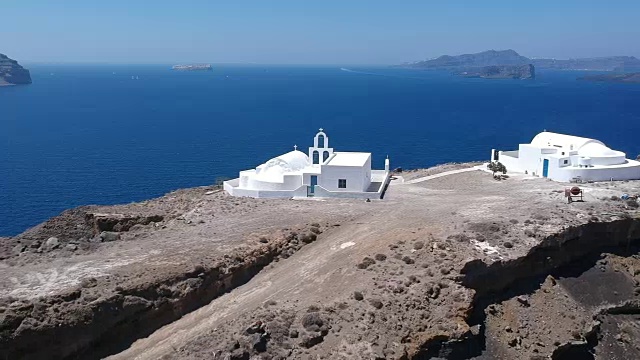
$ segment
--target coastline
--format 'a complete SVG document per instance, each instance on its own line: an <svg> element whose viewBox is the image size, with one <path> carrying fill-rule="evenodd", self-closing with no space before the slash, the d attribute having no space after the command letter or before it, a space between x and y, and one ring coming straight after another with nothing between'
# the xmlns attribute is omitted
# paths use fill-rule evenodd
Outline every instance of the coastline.
<svg viewBox="0 0 640 360"><path fill-rule="evenodd" d="M159 196L174 189L212 183L217 173L236 178L239 168L250 168L276 154L275 146L293 147L292 136L274 133L273 145L247 137L236 137L243 124L251 123L255 134L266 133L271 126L260 117L278 118L279 107L269 107L267 88L276 86L277 102L293 97L303 97L304 101L281 120L284 127L306 131L297 120L313 109L326 129L343 129L340 118L331 114L353 112L352 128L342 135L341 143L369 149L373 154L374 167L382 166L382 158L389 152L393 166L411 167L486 157L487 150L502 142L516 144L525 133L534 134L544 128L602 138L634 157L638 152L633 131L618 131L633 126L634 115L640 108L633 98L633 89L624 89L615 97L607 97L608 87L576 82L574 73L554 72L544 73L533 83L518 81L485 81L453 77L448 74L394 70L358 69L394 77L370 78L341 71L337 67L321 69L217 67L210 78L176 74L167 70L167 65L146 66L34 66L31 73L39 79L33 86L6 88L2 101L5 124L17 132L1 131L5 151L16 155L6 162L0 183L12 184L6 195L0 216L6 220L0 225L0 235L14 235L49 218L68 207L86 204L113 204ZM398 121L388 132L370 130L387 128L385 104L401 107L407 119L425 119L418 121ZM323 89L320 97L298 91L309 79L331 79L331 86ZM494 123L500 130L500 140L493 136L489 127L481 127L478 133L454 130L447 119L451 116L467 129L481 123ZM348 101L347 88L363 95L370 80L380 85L379 102L359 96ZM223 127L208 118L212 99L228 99L232 102L217 105L220 118L238 119ZM245 96L254 84L263 89L258 101L263 112L237 111L251 105L250 97ZM55 153L42 145L51 141L51 128L70 136L69 141L59 142ZM166 92L156 93L163 88L175 88L181 99L189 98L193 105L185 105ZM493 97L507 99L508 113L498 106L487 106ZM171 144L176 136L195 141L193 146ZM109 130L109 125L128 130L137 140ZM591 111L581 103L602 100L601 106ZM32 106L44 92L48 93L46 106ZM31 134L22 141L6 139L11 134ZM291 72L291 84L276 80ZM113 88L101 101L94 101L107 88ZM398 82L399 92L383 84ZM463 94L473 95L466 97L464 110L459 107ZM205 133L220 134L213 143ZM577 120L583 124L579 130L570 128ZM333 104L312 109L307 104ZM105 172L103 162L117 167ZM626 111L618 111L620 102L627 104ZM49 112L58 114L54 123L48 116ZM140 82L132 82L131 75L140 75ZM417 77L425 80L405 79L396 77ZM556 122L559 113L567 120ZM178 127L173 121L184 116ZM426 100L433 104L429 106L419 105ZM66 91L70 87L78 87L76 92ZM90 141L99 134L101 141ZM64 104L78 104L77 109ZM49 189L46 193L33 189ZM542 102L548 106L533 106ZM190 165L182 172L185 162Z"/></svg>

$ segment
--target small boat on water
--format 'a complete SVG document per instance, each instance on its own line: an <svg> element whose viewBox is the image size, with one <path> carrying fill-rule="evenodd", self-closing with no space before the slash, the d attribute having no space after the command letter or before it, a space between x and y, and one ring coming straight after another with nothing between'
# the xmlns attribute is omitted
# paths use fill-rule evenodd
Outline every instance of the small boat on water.
<svg viewBox="0 0 640 360"><path fill-rule="evenodd" d="M193 64L189 65L174 65L171 70L188 71L209 70L213 70L210 64Z"/></svg>

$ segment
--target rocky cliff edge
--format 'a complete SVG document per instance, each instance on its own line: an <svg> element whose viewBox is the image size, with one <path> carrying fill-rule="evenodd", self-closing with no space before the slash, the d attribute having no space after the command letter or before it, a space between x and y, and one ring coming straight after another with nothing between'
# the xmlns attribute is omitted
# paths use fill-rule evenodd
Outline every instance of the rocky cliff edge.
<svg viewBox="0 0 640 360"><path fill-rule="evenodd" d="M24 84L28 84L32 83L32 82L29 70L26 69L19 65L17 61L11 59L5 55L0 53L0 86L11 85Z"/></svg>

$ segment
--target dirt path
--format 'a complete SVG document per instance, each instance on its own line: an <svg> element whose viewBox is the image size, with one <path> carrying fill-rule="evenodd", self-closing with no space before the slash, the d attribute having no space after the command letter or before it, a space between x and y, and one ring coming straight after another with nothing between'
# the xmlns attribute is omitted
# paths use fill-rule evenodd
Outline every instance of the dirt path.
<svg viewBox="0 0 640 360"><path fill-rule="evenodd" d="M157 359L181 346L209 329L214 328L224 320L239 318L241 314L251 311L274 299L280 302L294 303L302 307L316 301L327 303L352 291L348 284L355 275L356 264L364 254L377 251L376 247L382 245L366 241L371 238L372 229L376 228L373 220L369 222L360 218L359 224L342 226L322 235L324 241L319 241L307 247L286 261L280 262L268 270L261 273L246 284L215 300L208 305L159 330L149 337L134 343L130 349L110 358L115 359Z"/></svg>
<svg viewBox="0 0 640 360"><path fill-rule="evenodd" d="M472 167L477 166L482 164L482 162L469 162L465 163L449 163L437 165L429 168L413 169L408 169L398 174L403 176L407 181L427 176L449 171L463 169Z"/></svg>
<svg viewBox="0 0 640 360"><path fill-rule="evenodd" d="M477 170L474 166L470 168L460 169L456 170L452 170L432 175L422 177L414 179L407 181L405 181L405 184L414 184L433 179L451 175L456 174L472 171L476 171Z"/></svg>

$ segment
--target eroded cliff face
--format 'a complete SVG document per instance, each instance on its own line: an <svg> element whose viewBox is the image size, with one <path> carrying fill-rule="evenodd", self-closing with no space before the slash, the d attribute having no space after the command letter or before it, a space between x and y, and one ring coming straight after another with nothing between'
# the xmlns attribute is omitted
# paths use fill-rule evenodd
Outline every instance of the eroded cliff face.
<svg viewBox="0 0 640 360"><path fill-rule="evenodd" d="M2 299L0 305L5 307L0 330L0 358L46 359L55 358L99 358L124 349L136 340L196 309L205 305L213 299L243 284L272 262L286 258L289 254L314 241L321 230L317 227L312 227L273 233L268 237L261 237L255 247L236 251L232 253L211 255L216 259L209 267L198 264L179 264L173 276L141 281L133 279L116 282L100 278L85 279L79 286L56 296L31 300Z"/></svg>
<svg viewBox="0 0 640 360"><path fill-rule="evenodd" d="M414 290L394 292L396 299L403 299L396 310L391 300L383 298L377 313L388 316L409 310L416 318L406 323L406 351L398 353L380 351L380 355L396 358L424 359L433 358L462 359L499 357L526 358L537 355L566 359L577 353L583 353L593 347L599 335L611 322L624 321L619 314L637 311L628 297L634 294L634 283L612 277L594 280L603 283L619 284L612 292L628 293L626 297L585 308L564 289L575 289L557 274L558 269L587 260L587 267L602 264L601 252L622 253L615 261L610 257L607 262L625 264L633 276L637 271L621 260L628 258L640 239L640 219L622 218L604 222L594 222L568 227L548 236L521 257L488 264L478 260L467 262L455 282L441 280L435 288L428 282L404 285ZM11 339L12 351L3 355L27 357L33 359L46 358L54 352L61 358L80 354L90 357L101 356L121 350L137 338L144 337L156 329L204 305L212 299L244 283L264 267L282 258L283 250L293 246L297 249L308 242L294 232L276 235L265 242L260 249L225 257L213 268L198 266L174 278L130 287L116 287L113 293L92 293L92 289L101 289L101 279L85 282L75 291L41 301L11 303L9 315L15 318L13 334L7 333L5 339ZM309 309L302 321L315 315L320 318L317 330L297 330L293 323L297 315L291 311L268 316L268 307L253 314L250 321L243 319L249 326L245 337L218 334L219 350L232 349L231 353L245 356L268 344L272 355L287 353L277 346L295 335L302 348L310 348L324 341L324 337L347 326L340 316L350 318L346 307ZM457 327L432 329L422 328L421 307L413 308L414 301L423 297L432 303L440 299L452 299L459 297L455 313L458 323ZM414 249L413 258L400 259L408 265L402 269L408 272L415 261L433 262L429 251L422 253L423 244L413 243L410 247ZM75 317L76 321L57 327L50 323L53 318ZM211 345L204 339L198 338L192 346L196 354ZM462 296L460 285L466 287L475 297ZM555 317L561 320L562 325L544 325ZM392 259L379 255L374 262L383 263ZM355 302L370 303L371 299L359 299L357 293ZM273 328L276 322L285 330ZM174 357L181 358L185 353L176 353ZM59 341L60 334L65 334L64 341ZM42 353L32 349L48 349Z"/></svg>
<svg viewBox="0 0 640 360"><path fill-rule="evenodd" d="M638 253L640 241L640 218L625 217L605 222L591 222L581 225L568 227L547 237L523 256L489 264L479 260L472 260L462 268L459 280L465 287L475 290L472 310L466 320L470 329L476 329L458 336L429 340L410 358L417 359L440 357L451 359L493 359L497 358L522 359L546 358L559 359L610 359L623 354L640 356L635 334L640 333L638 321L633 317L640 313L640 257Z"/></svg>
<svg viewBox="0 0 640 360"><path fill-rule="evenodd" d="M27 84L31 84L32 82L29 70L25 69L15 60L11 59L5 55L0 53L0 86L9 85Z"/></svg>
<svg viewBox="0 0 640 360"><path fill-rule="evenodd" d="M461 281L463 285L474 289L481 294L486 294L502 290L520 279L546 274L559 267L590 255L612 249L623 248L640 239L640 219L627 218L605 222L590 222L583 225L569 227L553 235L549 236L538 245L532 248L525 256L507 261L495 262L489 265L479 260L468 262L461 271L463 275Z"/></svg>

